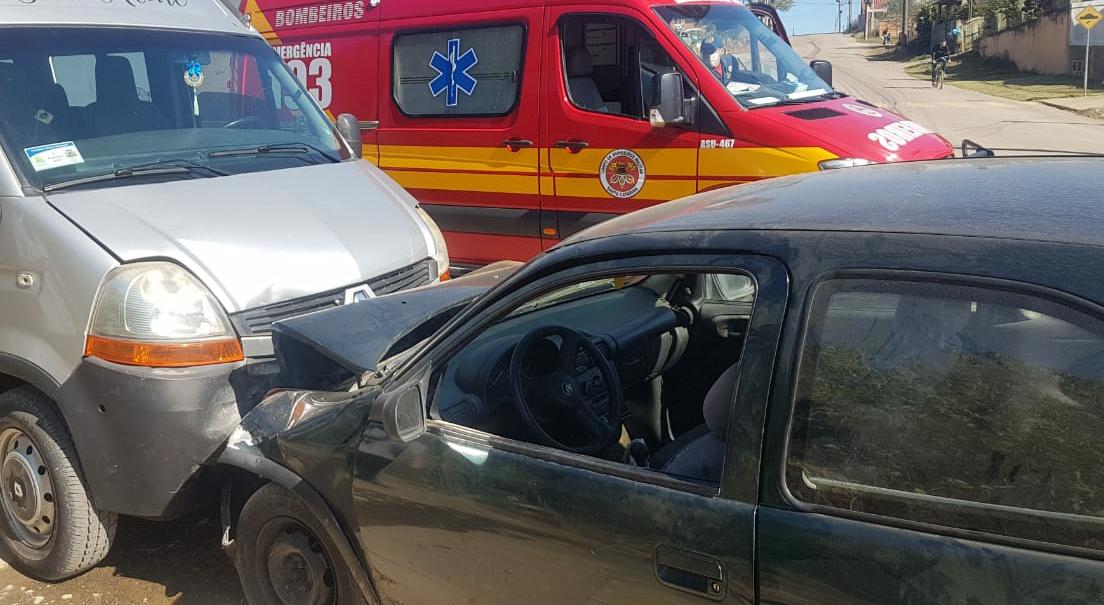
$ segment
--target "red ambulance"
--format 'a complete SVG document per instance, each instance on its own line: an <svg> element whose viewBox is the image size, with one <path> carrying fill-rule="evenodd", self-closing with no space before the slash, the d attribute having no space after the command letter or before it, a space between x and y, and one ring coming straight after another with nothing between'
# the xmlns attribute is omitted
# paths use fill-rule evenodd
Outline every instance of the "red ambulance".
<svg viewBox="0 0 1104 605"><path fill-rule="evenodd" d="M245 0L241 9L274 46L331 117L348 112L359 120L363 154L411 192L444 230L454 266L477 265L500 259L526 260L568 235L609 217L714 188L795 173L865 164L951 157L954 150L945 139L906 119L832 89L830 63L805 64L787 43L778 14L729 0Z"/></svg>

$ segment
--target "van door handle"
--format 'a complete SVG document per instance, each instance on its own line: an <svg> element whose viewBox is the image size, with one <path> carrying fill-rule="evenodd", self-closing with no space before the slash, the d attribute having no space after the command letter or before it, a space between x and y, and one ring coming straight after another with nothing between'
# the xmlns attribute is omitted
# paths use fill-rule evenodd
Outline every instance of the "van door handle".
<svg viewBox="0 0 1104 605"><path fill-rule="evenodd" d="M555 147L568 149L572 153L577 153L583 149L589 147L589 143L585 141L577 139L569 139L565 140L559 140L554 143Z"/></svg>
<svg viewBox="0 0 1104 605"><path fill-rule="evenodd" d="M533 141L531 140L513 137L503 141L502 145L512 151L517 151L524 148L529 148L533 146Z"/></svg>
<svg viewBox="0 0 1104 605"><path fill-rule="evenodd" d="M726 592L726 580L722 564L718 558L669 546L661 545L655 549L655 570L657 577L662 584L680 590L717 600L723 599Z"/></svg>

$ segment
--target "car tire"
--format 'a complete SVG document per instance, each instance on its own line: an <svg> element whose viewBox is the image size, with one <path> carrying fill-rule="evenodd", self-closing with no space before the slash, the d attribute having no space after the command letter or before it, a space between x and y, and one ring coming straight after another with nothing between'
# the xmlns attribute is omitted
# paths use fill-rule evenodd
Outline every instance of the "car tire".
<svg viewBox="0 0 1104 605"><path fill-rule="evenodd" d="M363 605L364 601L350 572L337 554L337 550L319 522L298 497L283 487L271 483L264 486L251 496L242 509L236 531L237 554L235 562L247 601L253 605Z"/></svg>
<svg viewBox="0 0 1104 605"><path fill-rule="evenodd" d="M10 564L25 575L47 581L58 581L83 572L102 561L108 555L117 525L117 514L95 508L85 485L73 443L65 426L47 397L31 387L19 387L0 394L0 524L3 528L2 539Z"/></svg>

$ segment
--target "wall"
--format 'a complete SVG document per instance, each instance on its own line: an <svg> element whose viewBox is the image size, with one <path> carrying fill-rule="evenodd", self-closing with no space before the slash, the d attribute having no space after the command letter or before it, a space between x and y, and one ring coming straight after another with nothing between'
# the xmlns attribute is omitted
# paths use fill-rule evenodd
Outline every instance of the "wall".
<svg viewBox="0 0 1104 605"><path fill-rule="evenodd" d="M1071 21L1068 13L1064 11L1043 16L1029 24L978 40L977 47L983 57L1010 60L1021 70L1045 74L1066 74L1070 72L1070 61L1069 30Z"/></svg>

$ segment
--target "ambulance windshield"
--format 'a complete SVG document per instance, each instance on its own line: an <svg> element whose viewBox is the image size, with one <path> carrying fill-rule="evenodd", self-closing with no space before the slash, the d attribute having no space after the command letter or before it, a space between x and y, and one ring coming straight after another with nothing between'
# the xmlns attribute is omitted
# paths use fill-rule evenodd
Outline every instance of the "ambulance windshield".
<svg viewBox="0 0 1104 605"><path fill-rule="evenodd" d="M689 49L744 107L751 108L818 100L834 94L833 90L782 40L745 7L736 4L712 5L694 4L690 5L659 7L655 10Z"/></svg>
<svg viewBox="0 0 1104 605"><path fill-rule="evenodd" d="M0 140L8 157L32 186L45 190L117 186L178 179L203 178L335 162L348 155L329 120L277 54L259 37L210 33L119 28L69 27L6 27L0 39Z"/></svg>

